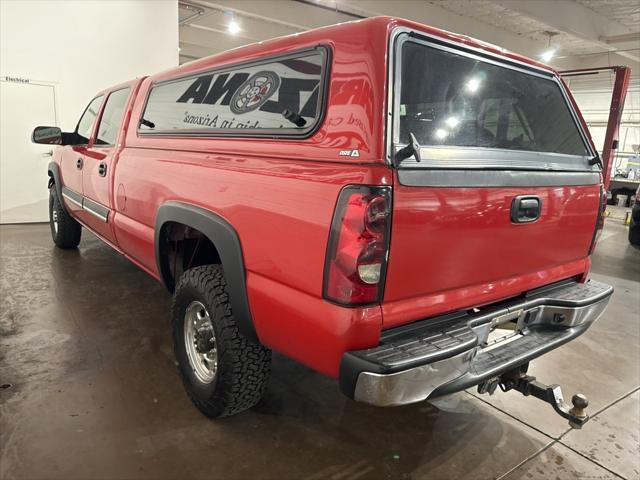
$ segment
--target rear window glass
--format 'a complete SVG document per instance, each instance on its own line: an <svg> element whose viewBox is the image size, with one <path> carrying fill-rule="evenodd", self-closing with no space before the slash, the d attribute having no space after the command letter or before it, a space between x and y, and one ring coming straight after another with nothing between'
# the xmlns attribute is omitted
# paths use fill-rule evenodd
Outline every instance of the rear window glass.
<svg viewBox="0 0 640 480"><path fill-rule="evenodd" d="M152 88L140 125L140 133L170 132L175 133L222 133L249 134L253 132L300 133L310 130L319 121L326 55L323 48L306 53L256 64L234 67L225 70L208 72L197 76L159 84Z"/></svg>
<svg viewBox="0 0 640 480"><path fill-rule="evenodd" d="M409 133L413 133L420 144L426 146L481 147L536 152L549 152L568 155L587 156L588 152L558 84L553 80L409 41L403 44L401 55L401 89L399 103L399 141L408 144Z"/></svg>

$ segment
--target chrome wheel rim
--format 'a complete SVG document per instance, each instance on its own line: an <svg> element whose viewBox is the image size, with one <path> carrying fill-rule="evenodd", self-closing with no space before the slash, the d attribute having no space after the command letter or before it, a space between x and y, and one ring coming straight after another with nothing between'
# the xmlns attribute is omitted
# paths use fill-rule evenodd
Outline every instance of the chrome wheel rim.
<svg viewBox="0 0 640 480"><path fill-rule="evenodd" d="M190 366L198 380L206 384L210 383L214 380L217 369L217 348L215 334L210 316L205 306L200 301L193 301L188 306L185 312L184 323L184 338L185 346Z"/></svg>
<svg viewBox="0 0 640 480"><path fill-rule="evenodd" d="M56 209L53 209L52 212L52 221L55 233L58 233L58 213Z"/></svg>

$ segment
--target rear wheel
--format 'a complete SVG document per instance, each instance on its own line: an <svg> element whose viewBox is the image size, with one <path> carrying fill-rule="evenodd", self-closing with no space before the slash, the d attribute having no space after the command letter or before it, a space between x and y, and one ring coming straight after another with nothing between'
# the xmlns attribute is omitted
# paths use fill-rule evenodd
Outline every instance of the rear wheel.
<svg viewBox="0 0 640 480"><path fill-rule="evenodd" d="M75 219L70 216L62 204L61 200L58 195L54 184L49 189L50 193L49 200L49 212L50 226L52 238L56 246L63 249L70 249L78 247L81 237L81 225Z"/></svg>
<svg viewBox="0 0 640 480"><path fill-rule="evenodd" d="M220 265L208 265L190 269L183 273L177 284L172 305L172 324L174 349L180 375L189 396L198 409L208 416L215 418L233 415L254 406L262 397L267 383L270 371L271 351L246 339L240 332L235 322L229 299L223 270Z"/></svg>

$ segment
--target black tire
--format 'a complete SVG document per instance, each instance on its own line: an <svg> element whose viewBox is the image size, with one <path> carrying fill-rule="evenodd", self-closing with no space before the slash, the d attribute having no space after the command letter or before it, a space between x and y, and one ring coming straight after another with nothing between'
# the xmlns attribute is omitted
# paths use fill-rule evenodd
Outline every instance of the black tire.
<svg viewBox="0 0 640 480"><path fill-rule="evenodd" d="M67 212L58 196L55 185L52 185L49 190L49 212L50 226L52 238L56 246L62 249L70 249L77 248L80 242L82 229L81 225L73 218Z"/></svg>
<svg viewBox="0 0 640 480"><path fill-rule="evenodd" d="M628 238L630 243L635 246L640 246L640 224L634 225L633 224L629 227L629 231Z"/></svg>
<svg viewBox="0 0 640 480"><path fill-rule="evenodd" d="M250 408L260 401L266 387L270 371L271 350L250 341L241 334L235 322L229 299L223 270L220 265L207 265L189 269L182 274L175 289L172 306L172 329L175 355L179 373L189 396L197 408L208 417L217 418L233 415ZM214 379L209 383L205 383L198 378L190 362L185 343L185 317L192 302L199 302L205 306L213 327L217 352L217 368Z"/></svg>

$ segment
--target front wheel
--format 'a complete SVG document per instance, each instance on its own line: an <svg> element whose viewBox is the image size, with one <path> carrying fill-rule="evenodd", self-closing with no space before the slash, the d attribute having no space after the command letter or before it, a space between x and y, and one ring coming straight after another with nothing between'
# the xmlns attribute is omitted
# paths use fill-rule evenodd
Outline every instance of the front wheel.
<svg viewBox="0 0 640 480"><path fill-rule="evenodd" d="M174 349L179 372L188 394L196 407L206 415L215 418L233 415L254 406L262 397L270 374L271 351L250 341L242 335L236 324L230 304L223 270L220 265L207 265L189 269L182 274L175 289L172 307L172 326Z"/></svg>
<svg viewBox="0 0 640 480"><path fill-rule="evenodd" d="M62 249L69 249L76 248L80 242L81 236L81 225L75 219L71 217L62 204L62 200L58 196L55 185L52 185L49 190L50 191L49 200L49 212L50 226L52 238L56 246Z"/></svg>

